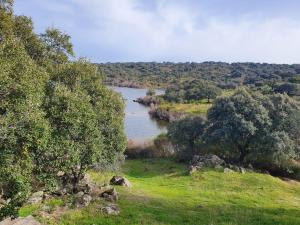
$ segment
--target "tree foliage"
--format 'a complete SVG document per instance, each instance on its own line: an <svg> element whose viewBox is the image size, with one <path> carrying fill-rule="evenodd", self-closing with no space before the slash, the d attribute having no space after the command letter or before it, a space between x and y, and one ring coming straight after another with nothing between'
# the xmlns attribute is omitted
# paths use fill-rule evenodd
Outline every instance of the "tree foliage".
<svg viewBox="0 0 300 225"><path fill-rule="evenodd" d="M104 86L102 79L103 76L96 67L86 60L81 59L70 62L69 58L74 55L70 37L56 29L48 29L45 34L40 36L34 33L33 24L30 18L23 16L15 16L11 8L13 1L0 1L0 184L1 196L6 202L5 206L0 205L0 218L12 215L17 215L17 210L26 200L32 189L43 186L46 190L56 185L56 175L58 171L64 171L71 179L75 193L78 183L88 168L98 163L107 166L116 163L125 149L126 139L123 130L124 104L119 95Z"/></svg>
<svg viewBox="0 0 300 225"><path fill-rule="evenodd" d="M193 80L191 81L187 81L183 83L180 85L174 86L167 88L166 92L165 93L164 98L169 101L182 102L198 101L203 99L207 99L207 103L208 101L210 104L211 99L214 99L221 94L221 89L216 86L210 82L208 82L204 80Z"/></svg>
<svg viewBox="0 0 300 225"><path fill-rule="evenodd" d="M168 136L169 138L176 147L177 145L177 156L180 160L184 160L185 161L191 159L191 158L197 151L196 141L202 136L205 130L206 126L206 120L202 117L188 117L171 123L168 127Z"/></svg>
<svg viewBox="0 0 300 225"><path fill-rule="evenodd" d="M209 125L207 129L206 137L206 141L211 144L218 146L220 151L226 156L240 163L244 163L249 162L266 166L270 168L283 166L289 159L297 159L299 156L299 141L300 127L298 127L299 112L300 108L299 103L292 99L286 95L278 94L273 94L268 96L264 96L256 92L250 92L245 89L239 89L233 96L218 98L208 114L208 121Z"/></svg>

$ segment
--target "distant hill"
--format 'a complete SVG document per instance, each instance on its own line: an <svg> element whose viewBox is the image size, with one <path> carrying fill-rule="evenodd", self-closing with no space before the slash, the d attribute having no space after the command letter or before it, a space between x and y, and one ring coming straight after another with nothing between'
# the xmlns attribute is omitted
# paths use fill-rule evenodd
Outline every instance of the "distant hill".
<svg viewBox="0 0 300 225"><path fill-rule="evenodd" d="M139 62L133 63L113 63L97 64L105 74L107 83L113 85L136 87L163 87L178 83L180 81L188 80L196 78L199 78L212 81L222 88L232 88L240 85L257 86L261 86L267 84L271 85L276 83L287 82L293 82L300 83L300 64L295 64L291 65L285 64L249 63L232 63L232 64L220 62L186 63L177 63L165 62L161 63L149 62Z"/></svg>

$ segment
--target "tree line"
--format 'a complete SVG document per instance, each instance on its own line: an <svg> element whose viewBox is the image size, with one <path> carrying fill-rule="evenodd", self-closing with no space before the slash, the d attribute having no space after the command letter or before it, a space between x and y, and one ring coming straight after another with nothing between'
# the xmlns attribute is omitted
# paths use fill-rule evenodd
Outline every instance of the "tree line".
<svg viewBox="0 0 300 225"><path fill-rule="evenodd" d="M220 88L234 88L239 86L260 87L266 85L270 85L273 89L275 84L285 83L300 84L300 65L298 64L291 65L285 64L249 63L234 63L212 62L194 63L196 62L179 63L165 62L161 63L151 62L138 62L134 63L107 63L97 64L102 71L107 75L106 82L113 85L140 87L165 87L175 85L180 81L185 81L189 80L200 79L213 82Z"/></svg>

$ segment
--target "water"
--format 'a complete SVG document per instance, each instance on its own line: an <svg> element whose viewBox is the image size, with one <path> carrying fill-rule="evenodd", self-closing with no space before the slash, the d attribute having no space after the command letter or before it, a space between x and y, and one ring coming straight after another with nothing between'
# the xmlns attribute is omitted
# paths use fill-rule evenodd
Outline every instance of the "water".
<svg viewBox="0 0 300 225"><path fill-rule="evenodd" d="M153 138L162 133L166 131L166 123L151 118L148 113L149 108L142 105L133 101L140 97L144 97L146 95L147 89L141 89L121 87L112 87L112 89L121 94L125 100L126 105L125 112L125 132L129 140L140 141L145 141L149 139ZM157 95L163 94L163 90L156 90Z"/></svg>

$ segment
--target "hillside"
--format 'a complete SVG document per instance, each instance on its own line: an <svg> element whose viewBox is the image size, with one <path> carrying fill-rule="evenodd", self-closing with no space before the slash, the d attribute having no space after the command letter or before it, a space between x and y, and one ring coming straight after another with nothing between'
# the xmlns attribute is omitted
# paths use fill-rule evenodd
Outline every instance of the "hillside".
<svg viewBox="0 0 300 225"><path fill-rule="evenodd" d="M179 80L188 80L192 78L199 78L215 82L215 83L224 88L231 88L236 86L245 85L260 86L267 83L294 82L299 82L300 72L300 64L289 65L285 64L249 63L232 63L232 64L220 62L186 63L176 63L166 62L162 63L148 62L138 62L136 63L113 63L97 64L107 77L106 82L112 85L116 85L132 87L163 87L174 84L177 84Z"/></svg>
<svg viewBox="0 0 300 225"><path fill-rule="evenodd" d="M106 216L98 210L100 202L95 202L85 209L69 209L64 212L58 209L59 213L48 216L47 222L51 224L71 225L110 224L170 224L229 225L293 225L300 224L300 183L292 181L284 181L265 174L250 173L242 174L234 172L226 174L222 171L208 170L197 172L191 176L187 174L186 166L165 160L129 160L123 167L123 173L134 186L130 189L122 187L117 189L120 194L120 198L118 202L121 212L119 216ZM33 212L37 216L42 206L26 206L21 209L21 216L28 215ZM111 175L91 172L92 178L100 184L109 179Z"/></svg>

